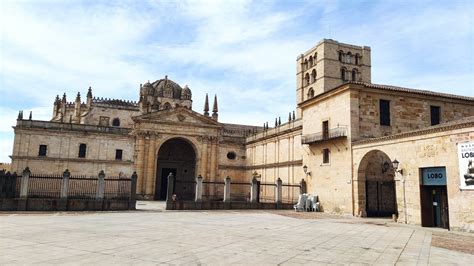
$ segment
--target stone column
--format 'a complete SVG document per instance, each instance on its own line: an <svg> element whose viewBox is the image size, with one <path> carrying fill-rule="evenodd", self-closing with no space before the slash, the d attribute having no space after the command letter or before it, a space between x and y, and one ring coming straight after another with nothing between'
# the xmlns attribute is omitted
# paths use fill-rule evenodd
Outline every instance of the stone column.
<svg viewBox="0 0 474 266"><path fill-rule="evenodd" d="M101 200L104 198L105 184L105 174L103 170L101 170L98 175L98 180L97 187L96 198L97 200Z"/></svg>
<svg viewBox="0 0 474 266"><path fill-rule="evenodd" d="M201 166L201 171L199 174L205 177L207 176L208 170L208 142L205 136L202 139L203 145L202 143Z"/></svg>
<svg viewBox="0 0 474 266"><path fill-rule="evenodd" d="M276 199L275 199L277 204L280 204L282 201L282 182L281 178L278 177L277 181L276 182Z"/></svg>
<svg viewBox="0 0 474 266"><path fill-rule="evenodd" d="M156 158L155 153L155 137L154 135L150 135L148 143L147 165L146 170L146 183L145 192L147 197L152 197L148 199L153 199L154 186L153 185L156 177L154 176L155 172L155 162Z"/></svg>
<svg viewBox="0 0 474 266"><path fill-rule="evenodd" d="M61 193L60 195L61 199L67 199L68 195L68 191L69 183L70 173L68 169L66 169L63 173L63 178L62 182Z"/></svg>
<svg viewBox="0 0 474 266"><path fill-rule="evenodd" d="M224 197L223 201L226 202L230 202L231 198L230 189L231 189L230 184L231 186L231 180L229 176L228 176L223 180L225 181L224 192Z"/></svg>
<svg viewBox="0 0 474 266"><path fill-rule="evenodd" d="M197 202L201 202L202 200L202 189L203 183L202 185L203 179L203 178L200 174L197 178L196 176L196 184L195 197L195 201Z"/></svg>
<svg viewBox="0 0 474 266"><path fill-rule="evenodd" d="M28 197L28 188L29 178L31 174L29 167L26 167L23 171L22 175L20 193L20 198L25 199Z"/></svg>
<svg viewBox="0 0 474 266"><path fill-rule="evenodd" d="M139 194L144 194L144 191L142 190L145 176L144 173L145 173L144 168L144 157L145 152L144 148L144 136L140 133L137 137L137 145L136 149L137 153L137 158L135 163L136 167L137 176L138 176L136 187L137 191L135 192Z"/></svg>
<svg viewBox="0 0 474 266"><path fill-rule="evenodd" d="M251 186L251 197L250 201L251 203L255 203L258 202L257 195L258 197L258 186L256 178L255 177L252 179Z"/></svg>
<svg viewBox="0 0 474 266"><path fill-rule="evenodd" d="M216 163L218 155L217 152L217 141L216 137L212 137L211 144L211 161L210 172L210 176L211 180L216 180Z"/></svg>

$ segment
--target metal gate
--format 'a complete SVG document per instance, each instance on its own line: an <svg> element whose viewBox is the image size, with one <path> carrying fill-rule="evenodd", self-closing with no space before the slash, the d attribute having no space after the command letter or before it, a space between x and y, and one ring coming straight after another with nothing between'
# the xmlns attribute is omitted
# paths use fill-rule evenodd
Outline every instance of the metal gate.
<svg viewBox="0 0 474 266"><path fill-rule="evenodd" d="M395 181L366 181L366 204L367 216L390 216L396 213Z"/></svg>

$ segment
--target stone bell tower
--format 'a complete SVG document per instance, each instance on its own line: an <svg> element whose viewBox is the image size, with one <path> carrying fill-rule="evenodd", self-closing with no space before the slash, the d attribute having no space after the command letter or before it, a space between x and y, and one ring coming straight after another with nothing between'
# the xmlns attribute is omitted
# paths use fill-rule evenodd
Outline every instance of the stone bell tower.
<svg viewBox="0 0 474 266"><path fill-rule="evenodd" d="M297 57L296 70L296 82L297 86L296 91L296 97L297 105L315 96L338 86L346 82L360 82L371 83L371 49L367 46L359 46L341 43L330 39L324 39L315 46ZM301 117L301 109L297 106L297 118Z"/></svg>

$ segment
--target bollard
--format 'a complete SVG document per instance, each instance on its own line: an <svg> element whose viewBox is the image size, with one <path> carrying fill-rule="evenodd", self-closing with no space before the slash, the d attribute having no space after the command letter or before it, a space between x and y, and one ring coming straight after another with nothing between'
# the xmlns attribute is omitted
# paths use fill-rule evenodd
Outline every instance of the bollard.
<svg viewBox="0 0 474 266"><path fill-rule="evenodd" d="M228 176L223 180L225 181L224 192L224 197L223 201L225 202L229 202L230 200L230 185L231 180L229 176Z"/></svg>
<svg viewBox="0 0 474 266"><path fill-rule="evenodd" d="M195 197L195 201L197 202L201 202L202 200L202 185L203 179L201 175L200 174L197 178L196 176L196 180Z"/></svg>

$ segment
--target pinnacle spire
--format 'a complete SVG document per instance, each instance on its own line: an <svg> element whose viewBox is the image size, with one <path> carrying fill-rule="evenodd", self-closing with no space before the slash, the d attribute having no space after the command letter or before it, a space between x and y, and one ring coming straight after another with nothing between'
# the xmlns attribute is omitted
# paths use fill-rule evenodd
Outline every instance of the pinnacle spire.
<svg viewBox="0 0 474 266"><path fill-rule="evenodd" d="M91 86L89 86L87 94L87 98L92 98L92 91Z"/></svg>
<svg viewBox="0 0 474 266"><path fill-rule="evenodd" d="M218 111L217 97L216 94L214 98L213 109L213 113L217 113Z"/></svg>
<svg viewBox="0 0 474 266"><path fill-rule="evenodd" d="M206 93L205 103L204 108L204 114L205 116L209 116L209 107L208 94Z"/></svg>

